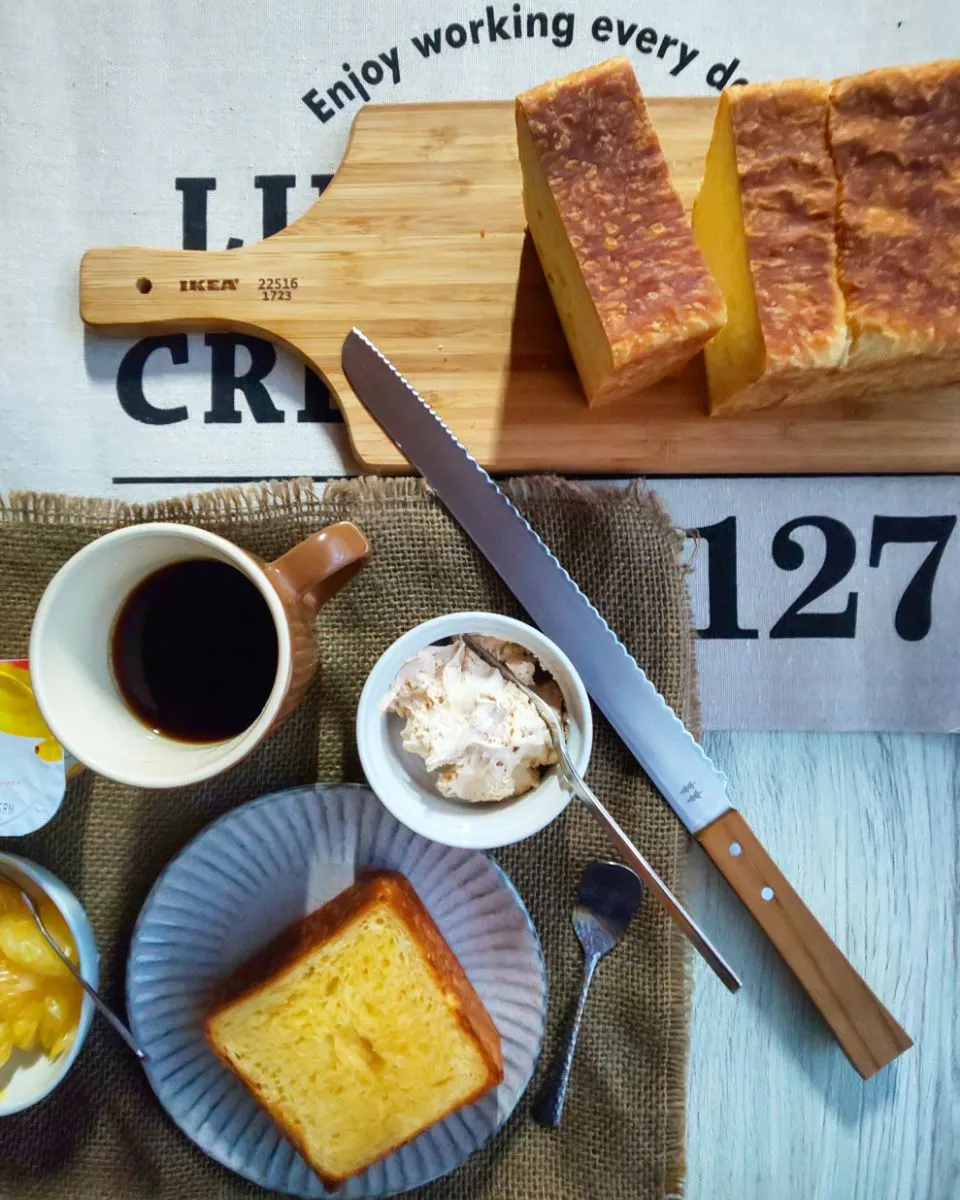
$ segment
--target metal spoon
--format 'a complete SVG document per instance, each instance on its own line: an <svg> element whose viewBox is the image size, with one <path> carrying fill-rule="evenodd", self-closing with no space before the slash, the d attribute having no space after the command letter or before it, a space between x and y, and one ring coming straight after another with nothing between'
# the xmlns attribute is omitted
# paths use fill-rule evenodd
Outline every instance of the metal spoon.
<svg viewBox="0 0 960 1200"><path fill-rule="evenodd" d="M540 1125L551 1127L559 1125L564 1107L575 1050L590 985L599 960L620 942L643 897L644 887L637 875L625 865L612 862L597 862L589 865L582 874L579 887L579 902L574 908L571 920L584 952L584 975L579 999L572 1019L531 1110L532 1117Z"/></svg>
<svg viewBox="0 0 960 1200"><path fill-rule="evenodd" d="M560 777L604 828L611 843L627 861L718 977L731 992L737 992L742 982L722 955L636 847L625 832L581 777L568 754L564 732L557 712L534 691L517 678L515 674L470 635L462 635L464 643L487 664L493 667L528 696L547 726L557 757Z"/></svg>
<svg viewBox="0 0 960 1200"><path fill-rule="evenodd" d="M68 969L93 1002L96 1007L139 1059L143 1062L149 1061L148 1055L138 1045L128 1028L101 998L95 988L83 978L78 969L62 950L45 926L38 908L33 899L13 877L0 870L0 876L9 882L18 889L39 931L49 946Z"/></svg>

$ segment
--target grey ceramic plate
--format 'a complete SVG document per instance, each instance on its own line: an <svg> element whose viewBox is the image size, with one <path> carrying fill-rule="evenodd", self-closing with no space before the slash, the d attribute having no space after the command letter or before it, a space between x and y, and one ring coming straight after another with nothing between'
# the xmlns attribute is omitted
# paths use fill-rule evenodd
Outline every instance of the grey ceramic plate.
<svg viewBox="0 0 960 1200"><path fill-rule="evenodd" d="M207 1049L201 1026L215 984L279 931L350 884L356 869L374 865L399 870L410 880L468 974L501 1033L505 1078L496 1091L441 1122L395 1153L345 1184L335 1195L353 1200L391 1195L424 1184L455 1169L495 1133L511 1113L529 1081L542 1043L546 1002L545 970L538 939L522 900L501 870L486 854L432 843L401 826L366 787L321 785L280 792L246 804L214 822L168 865L151 891L134 929L127 975L128 1014L133 1031L150 1056L147 1077L170 1116L199 1147L221 1163L262 1187L303 1197L328 1195L317 1177L245 1089Z"/></svg>

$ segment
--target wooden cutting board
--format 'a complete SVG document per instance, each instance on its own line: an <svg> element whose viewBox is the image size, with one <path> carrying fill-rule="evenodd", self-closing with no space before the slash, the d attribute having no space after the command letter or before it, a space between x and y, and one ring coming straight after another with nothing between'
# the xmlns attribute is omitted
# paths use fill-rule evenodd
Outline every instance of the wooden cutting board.
<svg viewBox="0 0 960 1200"><path fill-rule="evenodd" d="M122 248L90 250L81 262L80 312L87 325L108 332L143 334L173 330L239 329L287 344L322 374L340 403L357 458L376 471L408 471L409 465L364 411L341 373L339 347L355 324L394 362L488 470L553 470L572 473L732 474L745 473L947 472L960 469L960 388L733 417L708 417L700 359L678 378L639 394L629 403L590 411L585 403L523 215L512 102L365 107L356 118L343 164L328 189L303 217L266 241L229 251L207 252ZM649 106L677 185L688 206L695 195L712 126L713 99L652 99Z"/></svg>

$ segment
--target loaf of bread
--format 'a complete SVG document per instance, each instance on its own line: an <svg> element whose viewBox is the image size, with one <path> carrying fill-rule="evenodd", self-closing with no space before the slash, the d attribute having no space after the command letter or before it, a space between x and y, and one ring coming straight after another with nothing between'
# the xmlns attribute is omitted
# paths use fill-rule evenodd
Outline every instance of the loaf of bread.
<svg viewBox="0 0 960 1200"><path fill-rule="evenodd" d="M333 1188L393 1151L454 1110L473 1101L503 1080L500 1036L465 973L409 882L396 872L380 871L367 874L344 892L285 932L229 978L204 1027L212 1049L253 1093L327 1186Z"/></svg>
<svg viewBox="0 0 960 1200"><path fill-rule="evenodd" d="M722 295L706 269L679 196L670 182L668 168L630 63L621 57L541 85L516 97L516 118L525 210L529 227L589 404L609 403L637 392L681 368L723 324L725 310Z"/></svg>
<svg viewBox="0 0 960 1200"><path fill-rule="evenodd" d="M693 227L700 248L727 301L727 323L704 349L711 412L737 411L817 398L817 385L845 361L848 339L844 300L839 286L835 230L837 183L828 143L829 87L817 80L803 79L779 83L741 86L723 91L719 103L703 181L693 209Z"/></svg>
<svg viewBox="0 0 960 1200"><path fill-rule="evenodd" d="M694 208L694 227L699 244L727 299L729 324L705 350L711 412L879 395L960 381L960 61L944 61L916 67L882 69L824 85L808 80L730 88L721 98L703 183Z"/></svg>
<svg viewBox="0 0 960 1200"><path fill-rule="evenodd" d="M844 373L831 383L830 396L849 396L945 384L960 380L960 59L907 68L887 68L836 81L831 88L830 141L838 176L840 197L838 231L840 285L846 300L850 347Z"/></svg>

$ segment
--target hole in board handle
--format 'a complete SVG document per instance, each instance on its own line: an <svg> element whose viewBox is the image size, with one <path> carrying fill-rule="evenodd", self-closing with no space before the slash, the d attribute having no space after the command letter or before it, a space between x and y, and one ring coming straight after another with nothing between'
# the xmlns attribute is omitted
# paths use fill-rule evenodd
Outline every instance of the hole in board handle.
<svg viewBox="0 0 960 1200"><path fill-rule="evenodd" d="M153 285L151 280L145 277L141 277L136 280L135 285L138 291L143 294L149 293L151 290Z"/></svg>

